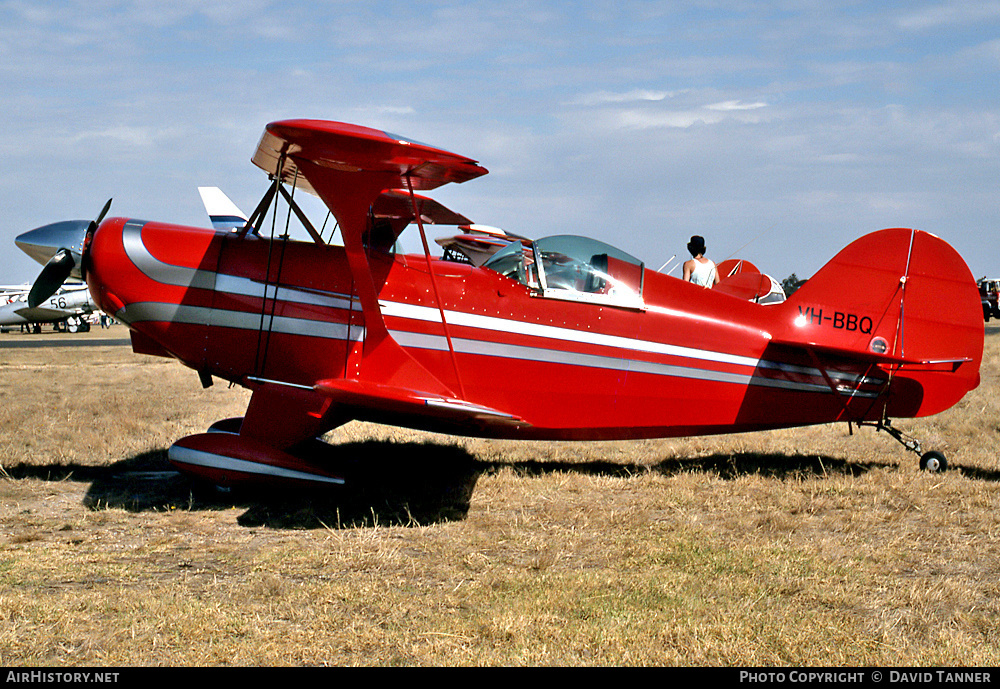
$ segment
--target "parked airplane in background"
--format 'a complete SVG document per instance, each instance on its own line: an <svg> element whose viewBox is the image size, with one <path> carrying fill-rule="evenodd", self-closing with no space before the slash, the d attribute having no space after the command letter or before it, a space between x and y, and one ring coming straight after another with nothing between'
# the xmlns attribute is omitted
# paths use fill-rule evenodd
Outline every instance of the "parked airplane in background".
<svg viewBox="0 0 1000 689"><path fill-rule="evenodd" d="M3 302L0 306L0 326L20 326L26 324L55 323L65 322L66 328L69 332L85 332L90 330L90 323L85 317L96 309L86 284L68 284L61 287L53 294L35 307L30 307L28 303L29 286L17 291L6 291L3 296Z"/></svg>
<svg viewBox="0 0 1000 689"><path fill-rule="evenodd" d="M198 190L211 221L213 228L220 231L234 230L244 227L247 221L247 216L218 187L199 187Z"/></svg>
<svg viewBox="0 0 1000 689"><path fill-rule="evenodd" d="M597 440L705 435L838 422L874 426L920 454L920 444L891 425L891 418L928 416L949 408L978 385L984 338L976 285L962 257L935 235L911 229L887 229L864 236L841 251L788 300L769 305L756 303L771 291L771 281L742 270L710 290L645 268L640 260L599 240L566 235L529 239L478 225L417 193L487 174L473 159L366 127L328 121L294 120L268 124L252 160L273 182L249 220L212 230L122 218L70 221L21 234L17 242L31 254L50 257L28 301L44 300L68 275L84 275L99 306L130 327L133 351L176 358L196 371L206 387L216 376L253 391L246 415L174 442L168 457L182 470L216 483L287 481L341 483L335 464L318 453L317 437L353 418L455 434L497 438ZM335 217L343 245L334 245L306 218L294 196L303 191L318 195ZM424 230L426 222L465 227L440 258L431 255ZM271 206L282 222L294 212L312 241L296 241L263 221ZM393 251L397 237L412 222L419 232L423 254L401 255ZM922 454L921 467L942 471L946 458L935 451ZM277 196L289 206L278 216ZM242 216L229 208L216 215Z"/></svg>

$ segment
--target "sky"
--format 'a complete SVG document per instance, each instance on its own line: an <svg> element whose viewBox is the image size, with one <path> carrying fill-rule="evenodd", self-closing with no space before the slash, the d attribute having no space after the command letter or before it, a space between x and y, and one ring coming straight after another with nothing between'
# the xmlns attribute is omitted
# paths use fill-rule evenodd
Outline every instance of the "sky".
<svg viewBox="0 0 1000 689"><path fill-rule="evenodd" d="M107 198L114 198L111 215L209 226L196 187L219 186L246 212L252 210L267 188L266 175L249 162L267 122L297 117L343 121L385 130L479 160L491 174L429 194L472 220L532 237L580 233L616 245L656 268L684 249L691 234L704 235L711 258L744 257L780 280L792 273L807 278L854 238L884 227L916 227L943 237L961 252L975 277L1000 277L1000 0L714 2L433 1L415 3L266 0L0 1L0 88L4 137L0 138L0 246L0 284L31 282L41 267L14 247L14 236L53 221L96 217Z"/></svg>

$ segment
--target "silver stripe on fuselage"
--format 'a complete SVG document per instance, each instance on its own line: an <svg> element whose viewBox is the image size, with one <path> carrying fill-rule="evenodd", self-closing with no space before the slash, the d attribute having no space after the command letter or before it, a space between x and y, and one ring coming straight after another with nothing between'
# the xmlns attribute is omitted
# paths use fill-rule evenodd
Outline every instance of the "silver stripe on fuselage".
<svg viewBox="0 0 1000 689"><path fill-rule="evenodd" d="M361 341L364 332L356 327L349 329L348 324L281 316L273 316L234 310L227 310L159 302L132 302L115 315L128 324L147 321L180 323L197 325L214 326L256 331L261 329L285 334L291 334L330 339Z"/></svg>
<svg viewBox="0 0 1000 689"><path fill-rule="evenodd" d="M524 335L559 341L600 346L752 368L763 368L818 377L823 375L819 369L664 343L445 309L445 319L448 323L484 331ZM827 385L766 378L759 376L638 360L629 358L576 353L557 349L505 344L484 340L452 338L456 352L617 370L731 383L813 391L830 391ZM141 239L142 222L129 220L122 232L126 252L137 268L152 279L165 284L203 288L230 294L350 310L359 304L348 295L267 285L247 278L169 264L153 257ZM364 329L338 323L293 317L260 315L248 312L150 302L131 304L117 314L127 323L142 321L169 321L253 330L264 328L276 332L342 340L362 341ZM383 315L422 322L442 323L439 308L379 300ZM440 336L393 329L392 334L402 346L447 351L447 340ZM839 371L827 371L830 379L857 384L882 381ZM863 396L878 396L873 393L855 392Z"/></svg>
<svg viewBox="0 0 1000 689"><path fill-rule="evenodd" d="M211 290L228 294L260 298L275 299L294 303L350 310L353 301L349 295L297 288L279 287L248 278L167 263L153 256L142 240L141 231L146 221L128 221L124 226L122 236L125 253L136 267L149 278L162 284ZM354 305L357 309L359 302L354 300Z"/></svg>
<svg viewBox="0 0 1000 689"><path fill-rule="evenodd" d="M780 371L784 373L799 374L816 377L822 377L824 373L817 368L766 360L761 360L759 364L760 368ZM887 382L883 379L851 373L827 370L827 375L833 380L853 383L878 385Z"/></svg>
<svg viewBox="0 0 1000 689"><path fill-rule="evenodd" d="M142 240L141 233L146 221L128 220L122 229L122 239L125 253L135 266L149 278L162 284L211 290L215 288L216 276L215 272L170 264L159 260L150 253Z"/></svg>
<svg viewBox="0 0 1000 689"><path fill-rule="evenodd" d="M818 377L823 375L819 368L805 367L730 354L617 336L466 313L457 311L445 311L446 319L449 324L466 326L496 332L521 334L556 340L603 346L620 349L659 354L691 359L743 366L755 369L759 367ZM418 306L385 301L380 303L384 314L398 317L427 322L440 322L440 315L436 308ZM831 371L827 374L834 380L858 384L860 376L850 373ZM557 356L565 358L569 353L558 350L537 348L537 351L557 352ZM882 382L865 378L859 382ZM676 366L679 371L691 368ZM636 361L641 366L649 362ZM804 383L807 388L811 390L810 384ZM609 357L613 362L619 359ZM757 377L761 381L770 380Z"/></svg>
<svg viewBox="0 0 1000 689"><path fill-rule="evenodd" d="M762 387L768 387L802 391L827 393L832 391L825 383L810 383L767 378L750 374L735 373L608 356L579 353L567 351L458 338L452 338L452 345L457 353L487 356L548 363L666 376ZM389 332L401 346L447 352L449 348L445 337L397 330ZM860 391L853 393L861 397L876 397L875 393ZM817 369L816 376L822 375ZM840 394L848 394L848 390Z"/></svg>

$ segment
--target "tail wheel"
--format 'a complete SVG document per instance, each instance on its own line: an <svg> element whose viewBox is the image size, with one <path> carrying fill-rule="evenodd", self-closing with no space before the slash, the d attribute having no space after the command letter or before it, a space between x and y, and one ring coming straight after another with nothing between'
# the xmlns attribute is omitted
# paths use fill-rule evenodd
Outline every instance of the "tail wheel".
<svg viewBox="0 0 1000 689"><path fill-rule="evenodd" d="M921 456L920 465L920 469L933 473L940 473L946 471L947 467L947 462L944 454L938 451L929 451Z"/></svg>

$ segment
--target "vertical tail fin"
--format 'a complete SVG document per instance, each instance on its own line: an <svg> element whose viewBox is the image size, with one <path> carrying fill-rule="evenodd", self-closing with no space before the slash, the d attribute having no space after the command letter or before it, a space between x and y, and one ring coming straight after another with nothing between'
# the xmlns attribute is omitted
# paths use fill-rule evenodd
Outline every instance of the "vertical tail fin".
<svg viewBox="0 0 1000 689"><path fill-rule="evenodd" d="M247 220L246 215L217 187L199 187L198 189L207 212L210 218L213 227L217 230L231 230L245 227Z"/></svg>
<svg viewBox="0 0 1000 689"><path fill-rule="evenodd" d="M879 231L860 238L841 251L783 304L789 325L786 331L777 335L781 340L876 361L893 376L886 413L890 416L925 416L947 409L978 385L984 338L983 322L976 284L964 260L948 243L927 232L899 228Z"/></svg>

